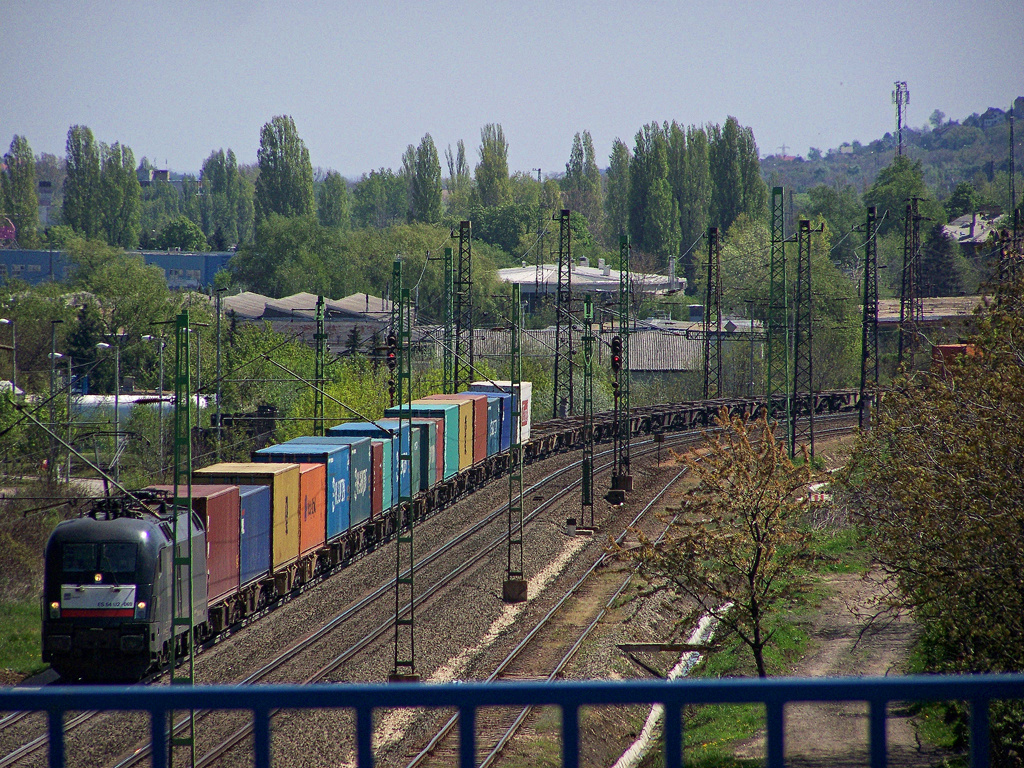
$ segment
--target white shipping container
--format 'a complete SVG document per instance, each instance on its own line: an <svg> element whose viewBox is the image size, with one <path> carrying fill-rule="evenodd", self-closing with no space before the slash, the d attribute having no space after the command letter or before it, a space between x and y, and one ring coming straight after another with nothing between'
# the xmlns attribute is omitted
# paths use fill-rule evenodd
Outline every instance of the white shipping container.
<svg viewBox="0 0 1024 768"><path fill-rule="evenodd" d="M524 381L519 384L522 395L520 413L520 442L529 441L532 422L531 408L532 404L532 382ZM470 392L493 393L510 392L512 386L511 381L482 381L472 382L469 388Z"/></svg>

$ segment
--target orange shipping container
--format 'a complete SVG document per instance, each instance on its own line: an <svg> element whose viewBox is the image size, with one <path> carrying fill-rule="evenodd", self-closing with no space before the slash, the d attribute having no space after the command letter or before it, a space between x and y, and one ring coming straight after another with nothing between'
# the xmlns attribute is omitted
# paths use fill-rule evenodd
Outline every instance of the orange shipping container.
<svg viewBox="0 0 1024 768"><path fill-rule="evenodd" d="M319 463L300 463L300 556L304 556L324 545L326 528L326 465Z"/></svg>

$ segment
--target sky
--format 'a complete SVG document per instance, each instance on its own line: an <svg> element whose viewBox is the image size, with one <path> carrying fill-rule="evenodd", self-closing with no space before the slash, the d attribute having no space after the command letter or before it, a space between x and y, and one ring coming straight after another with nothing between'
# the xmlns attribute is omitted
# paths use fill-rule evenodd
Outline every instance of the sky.
<svg viewBox="0 0 1024 768"><path fill-rule="evenodd" d="M1005 110L1024 90L1024 6L1020 0L864 0L854 3L835 0L562 2L452 0L448 2L243 0L137 0L133 2L5 0L0 4L0 151L15 134L26 136L34 152L63 155L68 128L76 123L90 127L98 141L123 143L161 168L195 174L212 151L231 148L242 163L255 163L261 127L277 115L291 115L316 167L336 170L353 180L377 168L400 168L403 150L430 132L444 165L444 151L463 139L471 166L477 164L481 127L498 122L508 142L510 171L563 173L576 132L591 131L599 166L606 167L616 137L632 147L637 130L651 121L691 124L723 123L730 114L752 129L762 156L781 153L805 155L811 146L826 150L854 140L866 143L894 130L893 82L906 80L910 93L906 124L922 127L936 108L955 120L994 106Z"/></svg>

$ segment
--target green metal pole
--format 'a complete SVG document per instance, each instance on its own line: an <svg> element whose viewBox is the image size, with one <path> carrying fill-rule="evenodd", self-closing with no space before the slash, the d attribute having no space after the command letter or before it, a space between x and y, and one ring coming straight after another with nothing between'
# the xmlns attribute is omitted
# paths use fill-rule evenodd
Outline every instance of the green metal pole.
<svg viewBox="0 0 1024 768"><path fill-rule="evenodd" d="M454 263L453 251L452 247L446 247L444 258L444 273L443 320L444 324L443 339L443 393L448 394L456 394L455 379L455 335L454 331L455 323L454 288Z"/></svg>
<svg viewBox="0 0 1024 768"><path fill-rule="evenodd" d="M172 622L170 645L171 685L194 685L194 626L192 496L192 448L191 444L192 400L190 373L190 341L189 314L186 309L176 319L175 403L173 455L173 493L171 606ZM173 766L174 748L181 747L188 750L190 767L195 765L195 712L191 711L180 736L172 734L169 744L168 766ZM179 627L183 636L180 652L188 656L187 674L178 672L179 650L178 643ZM174 713L170 712L170 728L174 728ZM188 586L183 595L179 580Z"/></svg>
<svg viewBox="0 0 1024 768"><path fill-rule="evenodd" d="M414 511L412 506L411 469L411 314L410 290L402 287L402 263L396 258L393 267L393 296L397 310L393 330L397 340L397 383L396 402L399 409L397 438L399 447L392 484L398 491L398 502L394 508L394 520L396 544L394 668L390 677L391 681L409 682L419 680L415 667L415 602L414 579ZM402 474L410 478L409 493L402 489ZM409 603L408 618L402 618L401 612L404 601Z"/></svg>
<svg viewBox="0 0 1024 768"><path fill-rule="evenodd" d="M594 465L593 360L594 339L593 330L594 313L592 296L588 293L584 299L584 333L582 338L584 371L583 406L583 447L581 497L581 517L580 524L592 528L594 527L594 502L593 485Z"/></svg>
<svg viewBox="0 0 1024 768"><path fill-rule="evenodd" d="M317 436L323 436L325 432L325 410L323 389L325 381L327 335L325 329L325 301L323 296L318 296L316 308L316 331L314 337L316 347L315 366L314 411L314 431Z"/></svg>
<svg viewBox="0 0 1024 768"><path fill-rule="evenodd" d="M768 307L767 316L767 407L772 418L784 417L787 443L791 436L791 411L790 404L791 394L790 331L788 301L788 285L785 246L784 217L784 188L775 186L772 190L770 218L771 242Z"/></svg>
<svg viewBox="0 0 1024 768"><path fill-rule="evenodd" d="M513 283L512 292L511 355L510 368L510 389L512 396L512 417L509 456L508 540L506 577L503 583L503 600L510 603L523 602L528 598L524 569L523 534L523 468L521 440L521 286Z"/></svg>

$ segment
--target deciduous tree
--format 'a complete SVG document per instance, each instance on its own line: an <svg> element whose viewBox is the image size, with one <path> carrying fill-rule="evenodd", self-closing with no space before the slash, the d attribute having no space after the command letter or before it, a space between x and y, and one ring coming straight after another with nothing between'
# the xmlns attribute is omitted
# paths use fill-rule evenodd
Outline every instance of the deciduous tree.
<svg viewBox="0 0 1024 768"><path fill-rule="evenodd" d="M351 227L350 197L346 180L337 171L328 171L321 184L318 191L317 212L319 222L323 226L340 230L346 231Z"/></svg>
<svg viewBox="0 0 1024 768"><path fill-rule="evenodd" d="M404 177L388 169L382 168L365 176L357 183L353 191L352 219L357 226L382 228L398 223L404 222L407 212L408 186Z"/></svg>
<svg viewBox="0 0 1024 768"><path fill-rule="evenodd" d="M314 213L314 199L313 176L308 149L298 134L294 121L289 115L276 116L262 127L260 147L257 153L259 172L255 187L254 213L257 225L273 214L289 217L306 216Z"/></svg>
<svg viewBox="0 0 1024 768"><path fill-rule="evenodd" d="M500 124L487 124L481 129L480 161L475 170L476 184L481 204L488 207L499 205L509 200L509 176L507 156L508 146Z"/></svg>
<svg viewBox="0 0 1024 768"><path fill-rule="evenodd" d="M436 147L431 136L428 132L422 139L414 155L414 163L410 196L410 203L413 221L428 223L437 223L440 219L442 210L441 168Z"/></svg>
<svg viewBox="0 0 1024 768"><path fill-rule="evenodd" d="M799 582L796 567L805 554L810 540L802 516L804 495L810 474L807 461L797 467L790 461L785 443L776 441L772 427L764 418L753 424L723 408L717 420L722 429L700 461L686 455L686 463L698 483L685 496L679 514L670 518L667 534L655 543L638 530L639 547L624 552L651 582L653 590L670 590L687 598L694 607L682 621L690 625L704 615L717 619L722 632L735 634L751 652L759 677L769 675L764 653L774 638L773 623Z"/></svg>
<svg viewBox="0 0 1024 768"><path fill-rule="evenodd" d="M204 162L200 178L201 184L200 208L202 219L202 229L208 240L216 250L226 250L231 246L250 241L254 233L254 189L252 183L240 172L235 154L230 148L226 154L222 149L212 153Z"/></svg>
<svg viewBox="0 0 1024 768"><path fill-rule="evenodd" d="M460 220L468 216L473 180L467 159L464 141L460 139L457 143L456 151L454 155L450 146L444 151L449 172L448 183L449 198L448 203L448 212L453 219Z"/></svg>
<svg viewBox="0 0 1024 768"><path fill-rule="evenodd" d="M161 249L178 249L189 252L200 252L209 250L209 245L206 237L200 227L185 216L179 216L178 218L170 222L162 228L157 237L157 247Z"/></svg>
<svg viewBox="0 0 1024 768"><path fill-rule="evenodd" d="M95 238L101 233L103 224L100 185L100 157L99 148L90 129L86 126L74 125L69 130L66 145L66 176L64 181L62 214L65 223L75 231L88 237Z"/></svg>
<svg viewBox="0 0 1024 768"><path fill-rule="evenodd" d="M38 244L38 198L36 189L35 160L27 140L24 136L14 135L9 150L3 157L5 167L0 174L0 211L12 220L16 228L18 244L26 248L35 248Z"/></svg>
<svg viewBox="0 0 1024 768"><path fill-rule="evenodd" d="M619 236L629 232L629 221L631 178L631 154L627 145L617 138L613 143L607 176L607 191L605 199L606 222L605 229L608 244L617 247Z"/></svg>
<svg viewBox="0 0 1024 768"><path fill-rule="evenodd" d="M911 612L922 629L922 660L927 672L972 673L1021 671L1024 666L1024 593L1021 574L1021 553L1024 549L1024 488L1020 481L1024 460L1024 434L1018 416L1024 404L1024 286L1019 282L999 285L993 301L978 310L978 334L973 338L974 353L917 378L898 380L888 389L872 430L864 435L850 466L846 484L875 557L896 585L887 607ZM1024 710L1019 702L999 702L990 710L995 765L1018 764L1024 751ZM966 718L959 721L966 734Z"/></svg>
<svg viewBox="0 0 1024 768"><path fill-rule="evenodd" d="M132 149L115 142L112 146L102 148L102 166L100 179L101 201L103 228L108 244L132 250L138 245L140 233L140 204L141 188L137 174Z"/></svg>
<svg viewBox="0 0 1024 768"><path fill-rule="evenodd" d="M566 173L562 181L563 194L566 207L583 215L586 219L592 231L600 231L602 209L600 172L597 166L592 137L588 130L575 135L569 161L566 165Z"/></svg>

